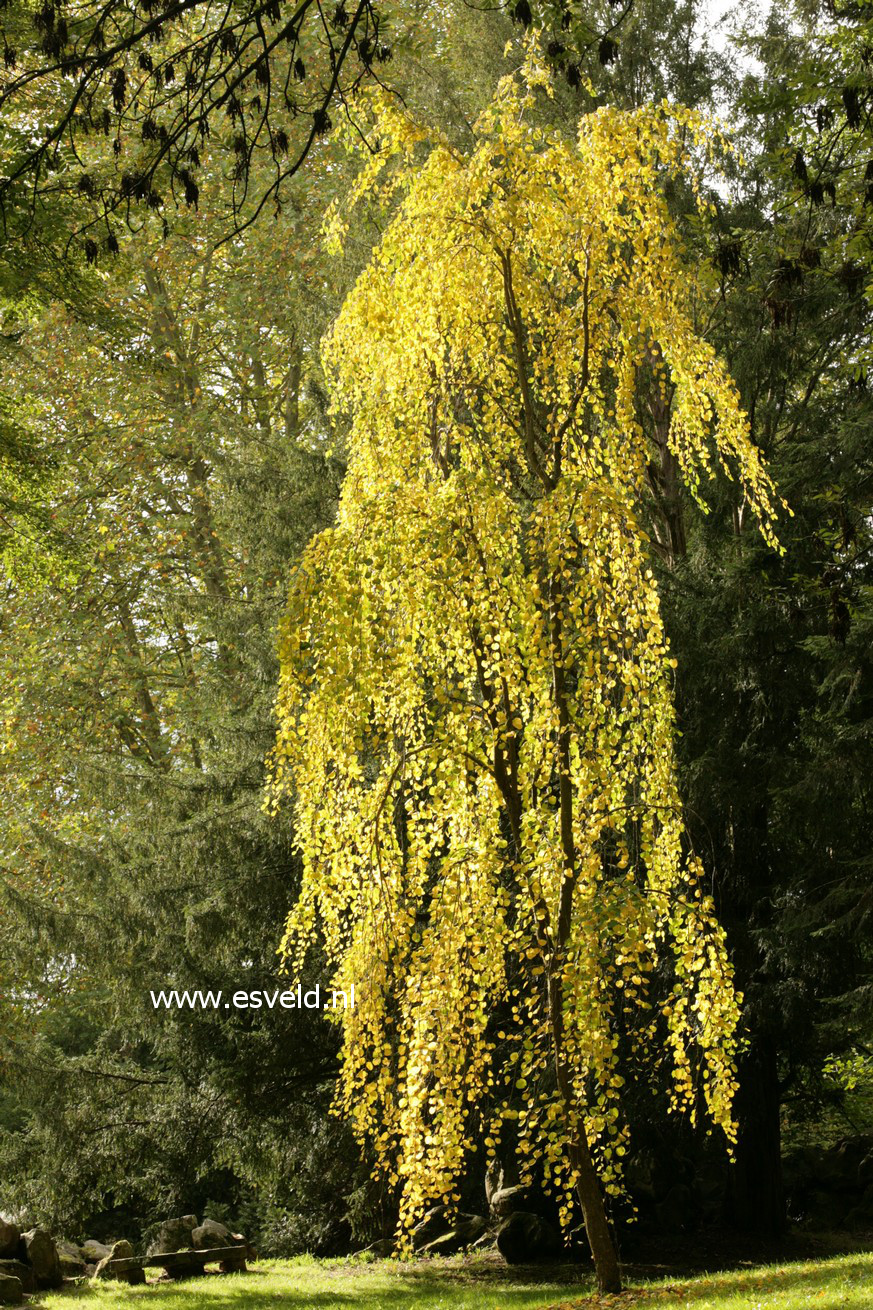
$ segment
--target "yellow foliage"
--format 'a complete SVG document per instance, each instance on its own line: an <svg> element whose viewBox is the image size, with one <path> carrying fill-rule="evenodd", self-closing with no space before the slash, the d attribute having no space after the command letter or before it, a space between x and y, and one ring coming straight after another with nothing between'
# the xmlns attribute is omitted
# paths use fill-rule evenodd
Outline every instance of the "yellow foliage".
<svg viewBox="0 0 873 1310"><path fill-rule="evenodd" d="M737 1003L723 939L695 859L686 857L675 773L669 655L641 516L648 448L639 417L640 396L655 387L670 398L669 446L692 493L720 466L740 482L771 543L775 499L726 368L693 327L692 298L703 293L680 245L660 184L688 167L683 140L704 148L713 134L698 116L664 106L631 112L603 109L583 119L575 144L530 126L527 93L506 79L465 156L439 141L423 154L424 133L386 103L375 108L383 152L366 170L360 194L387 173L404 198L324 345L336 406L350 416L350 457L337 524L314 541L295 580L281 640L282 672L271 796L292 793L305 876L283 947L298 971L315 932L322 932L334 970L333 987L356 983L358 1006L337 1016L344 1030L340 1104L401 1186L404 1224L453 1186L476 1139L493 1155L509 1122L522 1152L535 1146L565 1196L576 1182L564 1145L583 1130L595 1148L605 1189L617 1189L623 1144L616 1032L632 1013L641 1043L656 1042L673 1062L673 1104L693 1113L700 1100L730 1138ZM549 987L560 982L563 1051L575 1110L556 1088ZM673 993L648 999L654 967L668 961Z"/></svg>

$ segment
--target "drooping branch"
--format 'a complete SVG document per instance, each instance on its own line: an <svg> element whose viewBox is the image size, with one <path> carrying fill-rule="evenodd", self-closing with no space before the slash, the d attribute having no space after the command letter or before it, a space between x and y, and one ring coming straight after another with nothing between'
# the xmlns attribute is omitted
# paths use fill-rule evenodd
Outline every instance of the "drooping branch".
<svg viewBox="0 0 873 1310"><path fill-rule="evenodd" d="M0 220L9 235L27 230L49 199L76 200L72 230L87 237L86 254L93 263L99 252L97 237L103 232L110 250L118 246L111 218L131 224L135 205L160 210L170 193L185 204L197 206L201 184L201 155L210 139L232 164L231 232L241 231L271 199L280 205L282 187L301 167L319 136L330 129L330 106L354 91L376 63L391 58L376 0L361 0L348 12L341 0L330 23L317 0L248 0L238 8L219 0L136 0L130 8L121 0L93 0L68 20L61 0L46 0L34 21L25 0L14 0L4 9L3 43L8 74L0 83L0 112L21 141L0 176ZM30 105L37 94L52 103L34 134ZM97 152L86 141L96 135L112 139L112 150Z"/></svg>

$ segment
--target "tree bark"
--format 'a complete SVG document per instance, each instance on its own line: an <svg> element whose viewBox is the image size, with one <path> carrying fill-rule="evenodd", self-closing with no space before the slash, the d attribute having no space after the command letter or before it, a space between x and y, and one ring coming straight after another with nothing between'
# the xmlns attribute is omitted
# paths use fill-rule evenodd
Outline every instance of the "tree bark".
<svg viewBox="0 0 873 1310"><path fill-rule="evenodd" d="M591 1250L600 1293L621 1293L622 1283L617 1254L609 1227L602 1191L593 1162L582 1118L580 1114L578 1130L569 1145L568 1154L577 1178L576 1189L583 1215L586 1233ZM559 968L552 967L549 982L549 1011L557 1082L567 1118L571 1119L579 1115L565 1063L563 1040L563 986Z"/></svg>
<svg viewBox="0 0 873 1310"><path fill-rule="evenodd" d="M571 934L574 894L578 876L575 843L570 748L571 729L564 675L561 607L563 596L560 582L554 582L552 589L551 635L553 656L553 692L559 723L558 751L560 823L564 871L558 915L548 976L550 1023L557 1083L567 1121L578 1125L567 1150L577 1178L577 1191L601 1293L618 1293L623 1289L617 1254L609 1228L603 1195L588 1145L583 1115L579 1112L564 1053L563 974L565 950Z"/></svg>

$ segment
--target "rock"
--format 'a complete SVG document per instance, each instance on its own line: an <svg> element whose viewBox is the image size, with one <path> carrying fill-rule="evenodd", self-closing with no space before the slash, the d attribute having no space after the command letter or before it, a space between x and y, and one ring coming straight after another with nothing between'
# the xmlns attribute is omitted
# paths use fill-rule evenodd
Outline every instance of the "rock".
<svg viewBox="0 0 873 1310"><path fill-rule="evenodd" d="M172 1280L180 1281L185 1279L202 1275L204 1268L204 1262L201 1257L192 1252L183 1251L176 1254L172 1261L168 1261L163 1265L165 1276Z"/></svg>
<svg viewBox="0 0 873 1310"><path fill-rule="evenodd" d="M430 1209L412 1229L412 1242L413 1250L418 1251L438 1237L448 1232L452 1225L449 1208L444 1204Z"/></svg>
<svg viewBox="0 0 873 1310"><path fill-rule="evenodd" d="M519 1211L510 1215L497 1232L497 1247L508 1264L522 1264L555 1258L559 1254L561 1245L559 1237L554 1228L537 1214Z"/></svg>
<svg viewBox="0 0 873 1310"><path fill-rule="evenodd" d="M699 1223L717 1223L724 1211L727 1194L727 1177L723 1160L707 1155L698 1171L693 1189L694 1203L692 1213L692 1227Z"/></svg>
<svg viewBox="0 0 873 1310"><path fill-rule="evenodd" d="M139 1261L135 1256L131 1243L126 1240L120 1240L114 1244L107 1256L99 1261L93 1277L102 1280L114 1280L134 1284L145 1283L145 1275Z"/></svg>
<svg viewBox="0 0 873 1310"><path fill-rule="evenodd" d="M507 1186L504 1168L499 1160L493 1158L487 1166L485 1178L485 1189L486 1201L490 1208L494 1194Z"/></svg>
<svg viewBox="0 0 873 1310"><path fill-rule="evenodd" d="M654 1203L656 1199L655 1186L655 1171L654 1160L651 1152L640 1151L632 1157L626 1168L624 1178L627 1189L635 1203L643 1202Z"/></svg>
<svg viewBox="0 0 873 1310"><path fill-rule="evenodd" d="M80 1248L73 1244L64 1240L56 1239L56 1246L61 1267L61 1271L64 1278L73 1278L85 1276L86 1271L86 1264L82 1257Z"/></svg>
<svg viewBox="0 0 873 1310"><path fill-rule="evenodd" d="M873 1149L873 1136L867 1135L859 1135L854 1137L842 1139L835 1147L835 1154L847 1173L856 1174L860 1163Z"/></svg>
<svg viewBox="0 0 873 1310"><path fill-rule="evenodd" d="M863 1206L859 1206L850 1211L846 1216L844 1222L844 1227L849 1230L860 1231L870 1231L873 1227L873 1212L868 1208Z"/></svg>
<svg viewBox="0 0 873 1310"><path fill-rule="evenodd" d="M244 1247L246 1258L255 1262L258 1258L257 1251L244 1235L237 1233L230 1233L230 1242Z"/></svg>
<svg viewBox="0 0 873 1310"><path fill-rule="evenodd" d="M202 1225L194 1228L191 1235L193 1246L199 1250L204 1250L233 1245L234 1239L228 1228L224 1225L214 1220L204 1219Z"/></svg>
<svg viewBox="0 0 873 1310"><path fill-rule="evenodd" d="M12 1259L0 1261L0 1275L16 1277L20 1280L24 1293L33 1293L36 1289L32 1268L18 1260Z"/></svg>
<svg viewBox="0 0 873 1310"><path fill-rule="evenodd" d="M394 1252L396 1244L393 1238L388 1237L379 1239L356 1254L371 1254L378 1258L389 1258Z"/></svg>
<svg viewBox="0 0 873 1310"><path fill-rule="evenodd" d="M20 1304L23 1300L23 1290L21 1282L19 1278L4 1274L0 1276L0 1304Z"/></svg>
<svg viewBox="0 0 873 1310"><path fill-rule="evenodd" d="M846 1198L837 1196L831 1191L813 1189L807 1194L804 1201L802 1217L804 1223L814 1229L830 1229L842 1227L849 1212L853 1207L846 1202Z"/></svg>
<svg viewBox="0 0 873 1310"><path fill-rule="evenodd" d="M198 1227L197 1218L193 1215L189 1215L164 1221L159 1227L157 1232L148 1247L148 1255L171 1253L191 1248L193 1231Z"/></svg>
<svg viewBox="0 0 873 1310"><path fill-rule="evenodd" d="M15 1259L17 1255L20 1237L20 1231L17 1225L0 1216L0 1259Z"/></svg>
<svg viewBox="0 0 873 1310"><path fill-rule="evenodd" d="M93 1239L89 1239L81 1246L81 1253L84 1259L89 1262L97 1262L110 1254L110 1247L100 1242Z"/></svg>
<svg viewBox="0 0 873 1310"><path fill-rule="evenodd" d="M420 1249L422 1253L434 1256L449 1256L466 1249L485 1233L487 1225L485 1219L480 1216L464 1216L462 1221L445 1233L435 1238Z"/></svg>
<svg viewBox="0 0 873 1310"><path fill-rule="evenodd" d="M505 1218L516 1212L534 1213L537 1209L531 1188L521 1185L517 1185L496 1190L492 1195L490 1205L492 1215L496 1218Z"/></svg>
<svg viewBox="0 0 873 1310"><path fill-rule="evenodd" d="M83 1277L86 1273L86 1265L84 1261L65 1252L59 1252L59 1259L62 1277L66 1279Z"/></svg>
<svg viewBox="0 0 873 1310"><path fill-rule="evenodd" d="M59 1287L63 1281L58 1254L53 1240L48 1232L39 1228L35 1228L23 1234L21 1240L23 1244L26 1261L33 1270L35 1282L38 1289Z"/></svg>
<svg viewBox="0 0 873 1310"><path fill-rule="evenodd" d="M869 1185L866 1189L855 1207L850 1210L845 1217L844 1224L847 1229L873 1231L873 1185Z"/></svg>
<svg viewBox="0 0 873 1310"><path fill-rule="evenodd" d="M130 1285L144 1284L146 1280L145 1272L136 1258L128 1259L120 1259L110 1263L106 1257L103 1261L99 1262L93 1275L94 1279L124 1282Z"/></svg>

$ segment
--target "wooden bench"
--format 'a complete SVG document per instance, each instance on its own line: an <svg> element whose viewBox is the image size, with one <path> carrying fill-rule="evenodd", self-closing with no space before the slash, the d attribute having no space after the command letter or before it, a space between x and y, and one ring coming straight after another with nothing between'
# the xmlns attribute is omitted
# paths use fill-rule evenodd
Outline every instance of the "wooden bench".
<svg viewBox="0 0 873 1310"><path fill-rule="evenodd" d="M143 1257L130 1257L107 1261L104 1270L104 1276L124 1281L131 1281L131 1275L142 1274L146 1268L161 1267L171 1278L178 1279L202 1275L207 1264L219 1263L221 1272L246 1272L246 1245L239 1245L201 1250L186 1250Z"/></svg>

